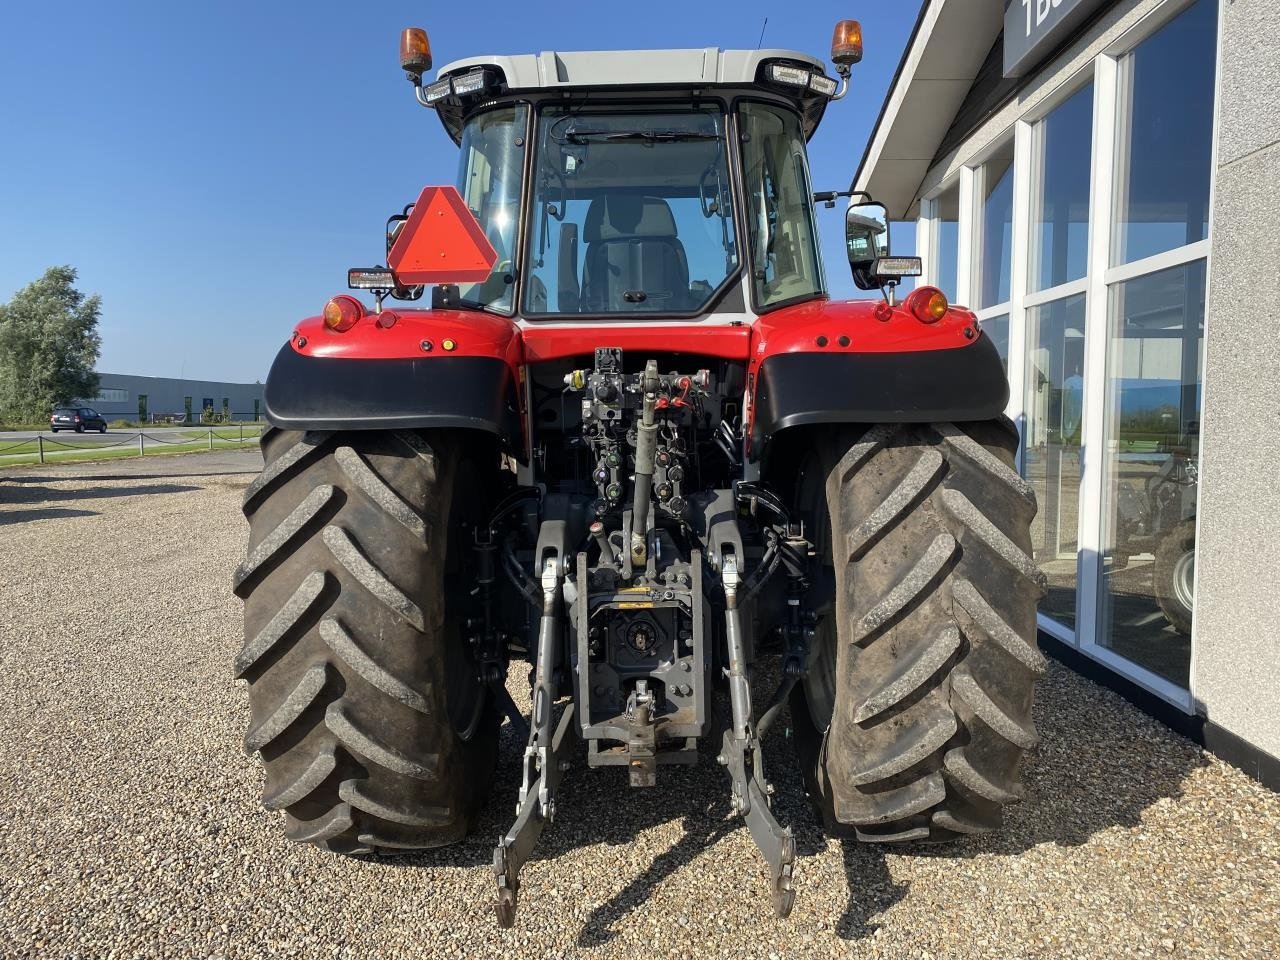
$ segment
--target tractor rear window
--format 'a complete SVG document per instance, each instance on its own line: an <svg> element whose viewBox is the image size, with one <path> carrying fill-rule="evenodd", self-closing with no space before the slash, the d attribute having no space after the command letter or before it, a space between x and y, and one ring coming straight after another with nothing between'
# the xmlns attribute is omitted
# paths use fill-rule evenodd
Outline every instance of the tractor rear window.
<svg viewBox="0 0 1280 960"><path fill-rule="evenodd" d="M586 111L554 107L541 112L523 307L526 315L689 314L703 310L718 289L737 273L738 262L726 156L725 117L719 109Z"/></svg>

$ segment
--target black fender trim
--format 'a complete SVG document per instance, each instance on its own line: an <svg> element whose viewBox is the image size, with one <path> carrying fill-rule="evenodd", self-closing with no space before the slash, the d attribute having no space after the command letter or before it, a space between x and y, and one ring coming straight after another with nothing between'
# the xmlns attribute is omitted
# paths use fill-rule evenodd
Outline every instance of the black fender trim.
<svg viewBox="0 0 1280 960"><path fill-rule="evenodd" d="M265 419L283 429L317 430L420 428L481 430L499 437L507 451L523 460L523 444L514 381L507 363L494 357L447 357L388 359L320 358L303 356L286 343L275 358L264 388Z"/></svg>
<svg viewBox="0 0 1280 960"><path fill-rule="evenodd" d="M813 424L990 420L1003 414L1009 398L1008 377L993 342L984 334L968 346L937 350L889 353L811 352L779 354L763 360L755 389L751 459L759 459L770 437L788 428Z"/></svg>

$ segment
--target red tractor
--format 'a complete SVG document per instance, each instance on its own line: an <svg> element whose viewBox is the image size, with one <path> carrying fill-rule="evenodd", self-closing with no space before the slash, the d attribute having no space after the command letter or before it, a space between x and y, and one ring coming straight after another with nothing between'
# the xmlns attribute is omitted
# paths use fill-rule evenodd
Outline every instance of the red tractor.
<svg viewBox="0 0 1280 960"><path fill-rule="evenodd" d="M884 296L855 302L829 299L819 256L815 209L850 193L813 193L805 146L861 56L861 29L847 20L836 27L833 79L818 59L786 50L676 50L476 57L445 66L432 83L426 33L412 28L402 37L401 66L461 152L457 187L431 188L388 224L387 267L351 270L348 284L373 292L375 310L344 294L298 325L276 358L265 388L264 470L244 498L251 543L234 585L244 602L246 642L235 669L247 681L253 715L245 746L263 756L266 807L283 812L286 836L350 854L450 845L468 833L487 799L503 719L525 739L516 821L495 849L496 907L502 925L513 923L520 869L554 812L560 776L576 756L590 767L623 766L633 787L654 786L664 765L716 760L771 873L773 909L782 917L792 908L795 841L773 815L761 736L788 711L808 795L828 830L874 843L942 840L998 827L1003 806L1019 798L1019 758L1036 740L1030 704L1045 663L1036 646L1035 607L1045 581L1029 555L1035 496L1014 468L1018 434L1003 414L1009 390L997 351L972 314L926 286L897 301L895 287L920 261L889 256L885 208L852 200L845 223L854 282ZM505 686L512 660L528 663L531 692L527 716ZM384 299L416 300L429 289L431 309L389 308Z"/></svg>

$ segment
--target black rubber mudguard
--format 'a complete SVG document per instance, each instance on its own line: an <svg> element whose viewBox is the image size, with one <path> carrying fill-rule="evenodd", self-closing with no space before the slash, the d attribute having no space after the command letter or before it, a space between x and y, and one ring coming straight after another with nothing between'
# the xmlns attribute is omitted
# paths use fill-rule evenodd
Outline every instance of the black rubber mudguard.
<svg viewBox="0 0 1280 960"><path fill-rule="evenodd" d="M755 414L752 432L752 459L759 459L770 438L788 428L812 424L952 421L984 421L1001 416L1010 398L1007 375L994 344L984 333L970 345L953 349L892 353L811 352L779 354L762 361L755 396Z"/></svg>
<svg viewBox="0 0 1280 960"><path fill-rule="evenodd" d="M316 430L381 429L403 428L474 429L498 435L507 451L523 460L523 445L514 381L507 363L491 357L449 357L386 359L315 358L303 356L286 343L274 361L263 390L266 420L283 429Z"/></svg>

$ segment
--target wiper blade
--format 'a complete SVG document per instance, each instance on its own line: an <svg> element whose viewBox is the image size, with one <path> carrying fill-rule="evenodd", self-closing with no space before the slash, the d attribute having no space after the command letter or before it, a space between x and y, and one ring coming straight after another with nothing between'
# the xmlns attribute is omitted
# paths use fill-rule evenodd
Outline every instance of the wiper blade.
<svg viewBox="0 0 1280 960"><path fill-rule="evenodd" d="M569 129L564 133L563 142L582 143L592 140L608 142L627 141L643 141L649 143L660 142L705 141L722 139L719 134L694 131L658 130L614 131L602 129L589 129L583 130Z"/></svg>

